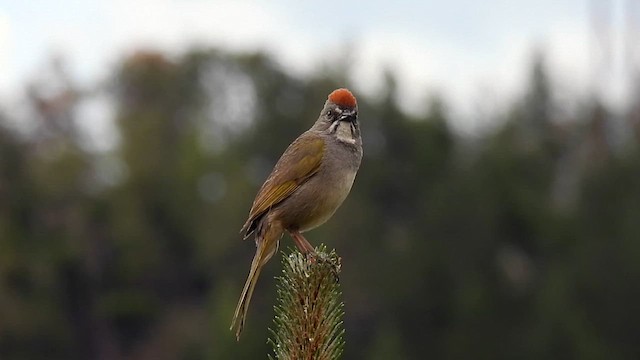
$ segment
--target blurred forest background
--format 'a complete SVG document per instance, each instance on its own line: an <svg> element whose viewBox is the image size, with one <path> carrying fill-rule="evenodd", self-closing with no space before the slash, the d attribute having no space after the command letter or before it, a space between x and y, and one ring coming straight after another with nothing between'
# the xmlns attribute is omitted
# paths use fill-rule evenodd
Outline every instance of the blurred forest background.
<svg viewBox="0 0 640 360"><path fill-rule="evenodd" d="M142 50L123 58L103 83L79 87L63 61L57 60L26 88L20 113L5 107L0 114L0 359L262 359L270 351L266 342L272 322L276 276L280 271L279 254L267 267L254 296L245 333L239 344L228 328L254 252L253 241L242 241L239 232L258 188L286 146L313 123L331 89L351 85L347 79L350 63L331 62L310 77L293 76L264 53L233 54L214 49L196 48L177 56ZM307 236L312 243L335 247L343 259L342 286L345 301L346 359L639 359L640 349L640 93L629 112L618 113L601 104L596 97L582 99L579 111L569 112L556 96L541 53L531 58L527 92L493 116L493 126L477 137L453 132L447 100L433 96L425 100L427 110L417 117L400 110L394 71L387 72L384 95L359 98L365 156L352 193L330 222ZM117 133L116 145L108 151L97 151L79 128L87 103L107 102ZM286 236L280 248L294 246Z"/></svg>

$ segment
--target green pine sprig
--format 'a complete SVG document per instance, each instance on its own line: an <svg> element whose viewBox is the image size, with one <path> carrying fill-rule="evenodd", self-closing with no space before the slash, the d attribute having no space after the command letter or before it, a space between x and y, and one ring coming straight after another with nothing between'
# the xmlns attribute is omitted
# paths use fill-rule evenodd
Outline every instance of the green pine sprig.
<svg viewBox="0 0 640 360"><path fill-rule="evenodd" d="M268 359L291 360L338 360L344 348L343 307L339 285L340 259L334 250L327 254L325 245L316 248L316 256L306 256L295 250L288 256L283 256L283 274L278 279L278 303L275 307L275 330L271 330L272 336L269 341L272 345L275 358L270 355Z"/></svg>

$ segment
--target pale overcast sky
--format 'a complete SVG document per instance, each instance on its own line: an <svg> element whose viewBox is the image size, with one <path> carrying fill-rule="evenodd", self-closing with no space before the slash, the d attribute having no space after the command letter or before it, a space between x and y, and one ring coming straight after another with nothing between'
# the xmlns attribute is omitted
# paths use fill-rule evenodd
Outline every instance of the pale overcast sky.
<svg viewBox="0 0 640 360"><path fill-rule="evenodd" d="M157 48L176 53L194 44L213 45L239 52L259 48L271 53L286 67L300 73L317 70L323 59L343 56L348 45L356 64L352 78L356 86L354 90L365 95L375 95L380 85L380 68L392 68L399 77L403 102L410 110L418 109L427 93L434 90L442 94L458 112L468 117L478 109L487 108L521 92L532 52L538 47L545 51L551 73L562 93L568 97L587 94L593 79L593 61L589 55L594 46L591 9L598 0L530 0L370 1L306 1L284 0L269 1L177 0L40 0L20 1L0 0L0 101L15 95L21 84L42 68L51 54L62 54L79 82L90 83L105 76L121 55L140 46ZM623 102L624 73L615 58L607 79L605 95L613 104ZM613 35L629 30L623 26L625 0L601 0L603 4L612 4L612 30ZM614 50L623 46L614 42Z"/></svg>

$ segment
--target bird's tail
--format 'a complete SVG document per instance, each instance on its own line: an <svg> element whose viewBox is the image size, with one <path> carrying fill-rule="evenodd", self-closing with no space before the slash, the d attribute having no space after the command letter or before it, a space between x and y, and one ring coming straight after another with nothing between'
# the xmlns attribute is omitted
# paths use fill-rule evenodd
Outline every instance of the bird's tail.
<svg viewBox="0 0 640 360"><path fill-rule="evenodd" d="M262 268L273 255L277 251L279 240L282 235L282 228L278 226L271 226L267 225L268 229L263 234L263 236L258 235L256 242L257 247L255 255L252 262L250 271L235 311L231 325L230 330L236 329L236 338L239 339L244 326L251 298Z"/></svg>

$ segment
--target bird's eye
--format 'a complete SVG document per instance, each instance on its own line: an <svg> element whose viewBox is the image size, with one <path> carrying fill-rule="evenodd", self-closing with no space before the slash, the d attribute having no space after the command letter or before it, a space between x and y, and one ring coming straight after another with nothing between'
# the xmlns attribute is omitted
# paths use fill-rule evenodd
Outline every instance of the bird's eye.
<svg viewBox="0 0 640 360"><path fill-rule="evenodd" d="M328 110L326 114L328 116L326 117L331 117L333 116L333 112L330 110Z"/></svg>

